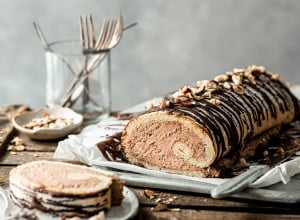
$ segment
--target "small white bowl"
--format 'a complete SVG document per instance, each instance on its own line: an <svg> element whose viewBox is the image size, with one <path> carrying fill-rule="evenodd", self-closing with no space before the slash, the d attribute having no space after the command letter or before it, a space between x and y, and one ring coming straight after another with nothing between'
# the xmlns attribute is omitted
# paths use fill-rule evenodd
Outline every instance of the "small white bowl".
<svg viewBox="0 0 300 220"><path fill-rule="evenodd" d="M48 107L14 116L12 119L13 126L19 131L29 136L30 138L38 140L48 140L59 139L64 137L71 133L82 124L83 120L83 116L75 112L69 108L65 108L56 106L54 107ZM25 125L35 118L41 118L46 113L52 116L67 119L72 119L73 123L69 125L62 128L43 128L34 130L23 127Z"/></svg>

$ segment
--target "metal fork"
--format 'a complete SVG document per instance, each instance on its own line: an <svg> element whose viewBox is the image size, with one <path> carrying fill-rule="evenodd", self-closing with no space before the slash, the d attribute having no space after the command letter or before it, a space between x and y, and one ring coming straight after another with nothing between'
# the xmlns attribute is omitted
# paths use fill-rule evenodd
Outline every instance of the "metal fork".
<svg viewBox="0 0 300 220"><path fill-rule="evenodd" d="M85 18L80 17L80 39L82 50L84 54L91 53L97 53L109 50L116 46L120 41L123 31L123 19L121 13L119 13L118 18L111 21L104 20L102 24L100 32L98 37L96 41L96 39L94 23L91 15L83 17Z"/></svg>

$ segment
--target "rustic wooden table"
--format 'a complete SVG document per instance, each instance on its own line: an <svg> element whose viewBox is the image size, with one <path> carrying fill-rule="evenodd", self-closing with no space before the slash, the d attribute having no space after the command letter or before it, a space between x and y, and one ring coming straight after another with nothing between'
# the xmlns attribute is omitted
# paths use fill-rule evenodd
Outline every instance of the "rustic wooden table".
<svg viewBox="0 0 300 220"><path fill-rule="evenodd" d="M289 204L279 203L261 202L237 199L227 199L219 200L213 199L208 195L202 194L188 193L160 190L156 189L129 187L136 195L140 203L140 207L136 219L204 219L258 219L300 219L300 208L299 204ZM48 142L42 141L35 141L31 140L27 137L17 133L13 128L8 118L17 112L24 110L24 106L17 106L7 108L3 106L0 110L0 183L3 187L8 184L8 179L9 171L14 167L29 161L45 159L51 161L57 145L57 141ZM17 136L22 139L25 146L25 150L19 151L9 151L7 147L12 139ZM158 198L165 201L172 201L168 208L160 211L156 211ZM146 190L151 190L149 194L154 193L154 198L147 196Z"/></svg>

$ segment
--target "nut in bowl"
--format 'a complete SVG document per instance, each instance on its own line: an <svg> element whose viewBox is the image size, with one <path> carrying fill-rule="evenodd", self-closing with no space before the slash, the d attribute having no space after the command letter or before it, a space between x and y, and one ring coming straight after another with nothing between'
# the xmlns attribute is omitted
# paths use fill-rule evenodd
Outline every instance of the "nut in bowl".
<svg viewBox="0 0 300 220"><path fill-rule="evenodd" d="M15 128L19 131L29 136L30 138L38 140L48 140L59 139L64 137L71 133L82 124L83 119L82 115L75 112L69 108L57 107L46 107L35 111L23 113L23 114L13 117L12 122Z"/></svg>

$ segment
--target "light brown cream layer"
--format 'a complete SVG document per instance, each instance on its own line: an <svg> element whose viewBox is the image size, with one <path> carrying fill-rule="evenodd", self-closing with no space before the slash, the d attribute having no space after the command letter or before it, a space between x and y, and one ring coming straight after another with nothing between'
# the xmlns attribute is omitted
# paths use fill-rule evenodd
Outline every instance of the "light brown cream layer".
<svg viewBox="0 0 300 220"><path fill-rule="evenodd" d="M216 159L216 147L208 135L206 131L196 124L194 121L187 117L165 113L153 112L139 117L130 122L132 124L128 126L123 135L123 139L124 150L129 159L132 163L144 165L146 167L160 167L171 170L196 171L200 168L209 166Z"/></svg>
<svg viewBox="0 0 300 220"><path fill-rule="evenodd" d="M21 185L33 190L45 191L49 193L55 194L80 195L84 195L95 194L101 191L110 187L112 183L112 178L104 175L102 173L95 169L84 166L75 165L66 163L45 161L35 161L17 167L13 169L10 173L9 180L17 185Z"/></svg>

